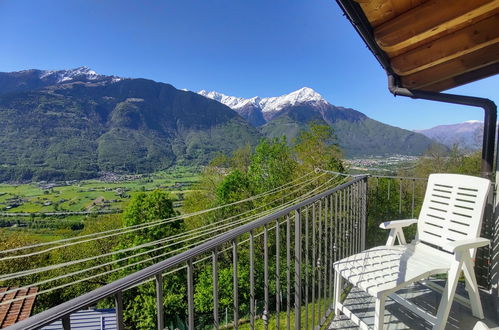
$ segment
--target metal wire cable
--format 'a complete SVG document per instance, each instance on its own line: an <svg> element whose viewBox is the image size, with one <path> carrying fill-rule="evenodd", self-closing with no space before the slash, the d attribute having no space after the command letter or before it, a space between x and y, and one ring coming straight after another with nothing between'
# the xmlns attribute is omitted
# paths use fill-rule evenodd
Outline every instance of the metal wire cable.
<svg viewBox="0 0 499 330"><path fill-rule="evenodd" d="M153 260L171 253L179 252L189 247L194 246L203 242L196 242L187 246L180 248L176 250L166 252L166 253L143 260L111 270L74 281L44 290L38 292L30 295L5 301L0 304L0 306L6 304L10 303L27 298L28 297L35 296L46 293L89 280L115 272L124 269L149 261ZM303 195L304 196L308 196L335 179L335 177L328 180L327 182ZM14 292L31 286L33 285L28 285L21 288L11 290L4 293ZM293 201L288 204L294 204L295 202ZM207 241L213 239L211 238L204 240ZM346 181L347 179L346 177L342 182ZM249 240L242 241L241 244ZM186 267L184 266L178 269L184 268ZM177 269L175 271L179 270Z"/></svg>
<svg viewBox="0 0 499 330"><path fill-rule="evenodd" d="M272 194L285 189L289 184L305 177L313 172L310 172L298 179L294 180L287 184L255 196L246 199L223 205L222 206L200 211L165 219L158 220L142 224L96 233L49 242L40 243L23 247L0 251L0 254L38 247L42 246L51 245L66 241L70 241L88 237L94 236L111 232L115 232L115 233L107 235L96 237L89 239L65 244L30 253L0 258L0 261L25 257L32 256L48 252L57 249L87 242L124 234L172 222L217 210L225 207L234 205L259 198ZM310 181L317 180L320 176L291 186L292 187L305 184ZM117 234L116 231L120 231Z"/></svg>
<svg viewBox="0 0 499 330"><path fill-rule="evenodd" d="M176 238L185 238L182 240L178 240L174 243L140 253L139 254L140 255L183 243L190 240L228 228L235 226L243 222L246 222L259 217L276 211L300 200L315 190L314 189L301 196L296 199L279 206L263 212L255 214L247 218L219 227L220 223L225 222L233 218L241 216L244 213L210 224L209 226L213 226L217 225L218 227L214 229L200 231L204 234L199 234L199 228L188 231L196 235L187 239L189 233L185 233L154 241L149 242L129 248L119 250L104 254L71 261L67 262L19 272L7 274L0 276L0 281L5 281L25 276L32 275L43 272L57 269L101 258L148 247L168 242L173 240ZM267 203L267 204L243 213L252 212L256 209L267 206L271 203ZM127 258L132 258L139 255L135 254ZM299 190L296 190L282 198L288 196ZM332 181L335 178L331 178L328 182Z"/></svg>

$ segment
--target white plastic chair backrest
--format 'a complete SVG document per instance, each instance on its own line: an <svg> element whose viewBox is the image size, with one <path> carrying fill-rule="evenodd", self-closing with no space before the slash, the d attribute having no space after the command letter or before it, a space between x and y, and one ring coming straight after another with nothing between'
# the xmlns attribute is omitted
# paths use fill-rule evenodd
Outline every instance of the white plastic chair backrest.
<svg viewBox="0 0 499 330"><path fill-rule="evenodd" d="M478 238L480 235L482 220L490 185L490 181L486 179L472 176L453 174L431 174L429 178L424 200L418 221L418 240L440 247L444 249L446 244L452 241Z"/></svg>

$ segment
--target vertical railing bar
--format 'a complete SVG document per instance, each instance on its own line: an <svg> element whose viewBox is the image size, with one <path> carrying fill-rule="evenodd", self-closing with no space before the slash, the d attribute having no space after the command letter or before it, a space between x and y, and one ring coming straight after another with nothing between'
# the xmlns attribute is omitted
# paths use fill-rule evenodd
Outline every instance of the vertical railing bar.
<svg viewBox="0 0 499 330"><path fill-rule="evenodd" d="M338 194L336 191L334 194L334 220L333 218L334 224L334 246L333 251L334 255L334 259L335 263L338 259L339 261L338 254ZM333 289L334 291L334 286Z"/></svg>
<svg viewBox="0 0 499 330"><path fill-rule="evenodd" d="M363 187L362 198L362 216L363 220L362 227L363 232L362 239L362 246L361 250L365 250L367 246L368 218L367 212L368 192L368 178L366 177L363 182L362 189Z"/></svg>
<svg viewBox="0 0 499 330"><path fill-rule="evenodd" d="M157 326L158 330L162 330L165 328L164 325L164 310L163 299L164 301L163 294L163 277L161 273L155 275L156 281L155 280L156 286L156 292L157 322Z"/></svg>
<svg viewBox="0 0 499 330"><path fill-rule="evenodd" d="M323 262L322 257L322 198L319 201L318 230L319 230L318 235L318 254L317 265L318 287L318 301L317 305L318 315L318 323L319 327L322 325L321 320L321 306L320 301L321 303L322 289L322 273L321 271Z"/></svg>
<svg viewBox="0 0 499 330"><path fill-rule="evenodd" d="M350 196L348 187L346 187L345 190L345 213L346 235L345 233L346 242L345 244L347 249L346 252L346 256L350 256L351 254L351 248L350 243L351 245L350 232L350 215L349 202Z"/></svg>
<svg viewBox="0 0 499 330"><path fill-rule="evenodd" d="M316 261L317 263L316 256L316 210L315 201L312 205L312 288L311 286L312 292L312 329L315 329L315 289L316 267Z"/></svg>
<svg viewBox="0 0 499 330"><path fill-rule="evenodd" d="M70 314L68 314L61 318L61 322L62 324L63 330L71 330ZM123 329L123 328L124 327L120 328Z"/></svg>
<svg viewBox="0 0 499 330"><path fill-rule="evenodd" d="M342 254L341 258L343 258L347 256L346 237L347 232L346 221L346 191L342 190L341 193L341 207L342 211L341 214L342 222L341 220L342 231L341 235L342 243Z"/></svg>
<svg viewBox="0 0 499 330"><path fill-rule="evenodd" d="M328 214L329 208L328 199L326 196L324 199L324 235L323 234L324 240L324 263L323 261L324 269L323 276L324 280L323 299L324 317L328 316L327 315L327 291L328 287L327 282L327 272L329 263L328 252Z"/></svg>
<svg viewBox="0 0 499 330"><path fill-rule="evenodd" d="M295 330L301 330L301 288L301 278L302 256L302 252L301 243L302 235L301 217L300 210L295 210L295 247L294 251L295 263L295 295L294 299L295 307L295 316L294 314L295 322Z"/></svg>
<svg viewBox="0 0 499 330"><path fill-rule="evenodd" d="M291 265L291 261L290 238L291 234L290 230L291 228L289 213L286 218L286 266L287 264L286 277L287 288L286 295L287 293L286 310L286 317L287 319L286 324L286 328L289 330L290 328L290 324L291 290L291 281L290 277L291 275L290 271Z"/></svg>
<svg viewBox="0 0 499 330"><path fill-rule="evenodd" d="M329 297L328 302L329 308L330 310L332 306L331 297L332 299L333 287L332 276L334 259L334 255L333 236L334 232L333 225L333 196L332 193L329 197L330 201L330 205L329 226L329 234L330 232L329 238L330 242L329 246L330 246L329 250L330 255L329 270Z"/></svg>
<svg viewBox="0 0 499 330"><path fill-rule="evenodd" d="M343 257L343 246L342 242L344 234L343 232L342 215L342 191L337 191L338 197L338 206L337 210L338 214L337 217L338 225L337 242L338 240L337 247L337 260L341 260Z"/></svg>
<svg viewBox="0 0 499 330"><path fill-rule="evenodd" d="M402 179L400 179L399 186L399 214L403 213L402 212Z"/></svg>
<svg viewBox="0 0 499 330"><path fill-rule="evenodd" d="M338 205L338 192L335 192L334 195L334 261L336 261L340 259L339 254L339 249L338 244L339 244L338 240L339 234Z"/></svg>
<svg viewBox="0 0 499 330"><path fill-rule="evenodd" d="M349 221L348 219L349 229L348 235L349 241L349 256L353 255L353 223L352 204L352 186L348 186L348 213Z"/></svg>
<svg viewBox="0 0 499 330"><path fill-rule="evenodd" d="M348 255L348 226L347 205L347 192L345 188L342 192L343 202L342 200L343 211L342 216L343 222L342 220L343 232L343 237L342 235L344 249L343 250L343 254L342 258L347 257Z"/></svg>
<svg viewBox="0 0 499 330"><path fill-rule="evenodd" d="M276 222L276 271L275 275L276 295L276 329L280 329L280 299L281 295L280 288L280 226L279 219L277 219Z"/></svg>
<svg viewBox="0 0 499 330"><path fill-rule="evenodd" d="M350 250L350 227L349 206L349 191L347 186L345 189L344 197L345 203L345 236L346 256L350 256L351 255Z"/></svg>
<svg viewBox="0 0 499 330"><path fill-rule="evenodd" d="M356 253L356 227L355 208L354 204L355 202L355 185L352 185L351 188L351 199L350 197L351 202L350 206L351 212L352 223L351 227L352 247L351 253L352 251L352 255Z"/></svg>
<svg viewBox="0 0 499 330"><path fill-rule="evenodd" d="M124 330L125 328L124 324L123 311L123 296L121 290L114 295L115 303L116 315L117 321L116 319L117 329L120 330Z"/></svg>
<svg viewBox="0 0 499 330"><path fill-rule="evenodd" d="M218 248L214 248L212 252L212 266L213 288L213 309L214 325L214 329L219 329L219 297L218 290L219 292L218 277ZM250 234L250 251L252 248L252 237L253 239L252 232ZM252 274L250 270L250 283L252 279ZM252 261L252 257L250 253L250 264ZM253 296L250 291L250 298ZM252 289L251 283L250 285L250 290Z"/></svg>
<svg viewBox="0 0 499 330"><path fill-rule="evenodd" d="M192 259L189 259L187 263L187 282L188 304L188 327L190 330L194 330L195 329L194 320L194 293L193 272L193 266Z"/></svg>
<svg viewBox="0 0 499 330"><path fill-rule="evenodd" d="M268 266L269 268L268 261L268 227L266 224L264 227L264 310L262 318L263 318L264 324L264 328L268 330L269 320L269 281Z"/></svg>
<svg viewBox="0 0 499 330"><path fill-rule="evenodd" d="M360 208L361 204L361 197L362 199L361 192L362 182L357 182L357 197L356 201L357 205L357 234L357 253L361 251L362 251L362 213Z"/></svg>
<svg viewBox="0 0 499 330"><path fill-rule="evenodd" d="M308 330L308 316L309 304L308 306L309 298L309 207L307 206L305 210L305 251L304 249L305 257L305 329Z"/></svg>
<svg viewBox="0 0 499 330"><path fill-rule="evenodd" d="M415 181L417 180L413 179L412 186L412 201L411 214L411 218L414 218L415 200Z"/></svg>
<svg viewBox="0 0 499 330"><path fill-rule="evenodd" d="M233 315L233 328L237 330L238 329L239 319L239 310L238 287L238 261L237 242L237 238L235 238L232 243L233 257L233 306L234 310Z"/></svg>
<svg viewBox="0 0 499 330"><path fill-rule="evenodd" d="M357 207L357 183L352 184L352 207L353 227L353 231L352 236L354 241L353 244L353 254L357 253L358 249L359 237L358 238L359 233L358 228Z"/></svg>
<svg viewBox="0 0 499 330"><path fill-rule="evenodd" d="M347 247L347 256L348 256L352 255L351 246L352 239L351 236L351 224L352 226L351 219L351 212L350 203L351 195L350 186L346 188L346 219L347 231L346 235L347 241L346 243Z"/></svg>

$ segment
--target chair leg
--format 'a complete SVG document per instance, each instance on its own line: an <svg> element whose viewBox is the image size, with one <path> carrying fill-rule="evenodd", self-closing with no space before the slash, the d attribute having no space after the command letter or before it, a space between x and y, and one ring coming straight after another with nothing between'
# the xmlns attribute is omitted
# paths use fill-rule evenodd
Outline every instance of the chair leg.
<svg viewBox="0 0 499 330"><path fill-rule="evenodd" d="M473 316L474 316L480 319L484 318L483 310L479 294L479 291L475 275L473 268L472 262L469 258L465 258L463 266L463 271L465 276L466 282L466 288L468 292Z"/></svg>
<svg viewBox="0 0 499 330"><path fill-rule="evenodd" d="M448 272L447 281L438 309L437 316L437 323L433 326L433 330L444 330L446 325L448 316L451 308L457 285L459 276L462 269L463 260L458 261L454 261L451 266Z"/></svg>
<svg viewBox="0 0 499 330"><path fill-rule="evenodd" d="M374 330L383 330L384 326L384 318L385 304L386 298L387 297L383 296L382 297L376 298L375 305L374 326Z"/></svg>
<svg viewBox="0 0 499 330"><path fill-rule="evenodd" d="M336 271L335 270L334 277L334 313L335 317L340 315L341 312L339 308L339 303L341 296L341 292L343 281L343 279L341 275Z"/></svg>

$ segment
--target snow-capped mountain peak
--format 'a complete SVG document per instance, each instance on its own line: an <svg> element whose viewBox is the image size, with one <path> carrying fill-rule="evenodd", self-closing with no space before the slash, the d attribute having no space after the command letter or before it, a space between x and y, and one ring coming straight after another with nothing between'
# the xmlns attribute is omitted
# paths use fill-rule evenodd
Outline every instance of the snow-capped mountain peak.
<svg viewBox="0 0 499 330"><path fill-rule="evenodd" d="M304 87L300 89L291 93L276 97L265 98L261 100L260 105L263 112L274 112L279 111L288 106L293 106L297 104L308 103L315 103L316 105L323 104L327 104L327 102L320 94L316 92L312 89L308 87Z"/></svg>
<svg viewBox="0 0 499 330"><path fill-rule="evenodd" d="M233 109L239 109L244 107L250 104L258 105L260 99L259 97L255 97L248 99L242 98L240 97L230 96L214 91L209 92L205 90L200 90L198 94L215 100L228 106Z"/></svg>
<svg viewBox="0 0 499 330"><path fill-rule="evenodd" d="M56 83L61 83L68 82L73 80L82 79L90 81L98 80L104 78L109 77L97 73L88 67L82 66L74 69L64 70L46 70L40 71L40 79L54 79ZM115 76L109 76L112 78L112 83L123 79Z"/></svg>
<svg viewBox="0 0 499 330"><path fill-rule="evenodd" d="M288 106L293 106L297 104L308 103L321 104L325 104L329 103L318 93L309 87L304 87L288 94L287 94L276 97L261 98L257 96L250 98L245 98L230 96L214 91L209 92L205 90L200 91L197 93L220 102L235 110L243 108L250 105L260 108L262 112L277 112Z"/></svg>

